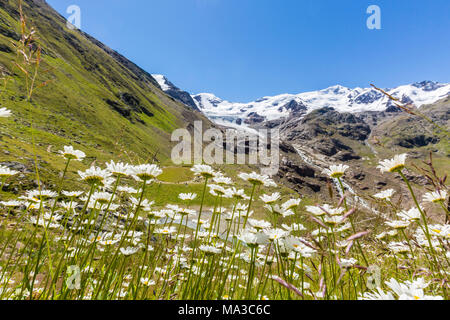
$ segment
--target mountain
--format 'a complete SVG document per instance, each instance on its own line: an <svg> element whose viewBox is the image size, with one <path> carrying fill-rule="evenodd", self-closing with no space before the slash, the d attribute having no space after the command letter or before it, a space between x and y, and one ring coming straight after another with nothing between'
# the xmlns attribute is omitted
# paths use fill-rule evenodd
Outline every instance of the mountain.
<svg viewBox="0 0 450 320"><path fill-rule="evenodd" d="M210 93L203 93L192 96L200 110L212 120L223 125L253 125L282 118L287 118L293 115L300 116L325 107L333 107L336 111L354 113L370 111L396 111L389 99L384 95L372 88L358 88L352 89L337 85L323 90L301 93L296 95L286 94L270 97L265 97L249 103L236 103L223 100ZM435 102L442 99L450 94L450 84L442 84L430 81L423 82L400 86L393 89L384 89L391 95L400 99L402 103L411 103L418 107Z"/></svg>
<svg viewBox="0 0 450 320"><path fill-rule="evenodd" d="M135 163L155 160L163 163L169 163L172 146L176 144L170 141L171 133L176 129L186 127L195 120L204 121L204 127L212 126L210 122L195 106L188 96L182 104L162 91L159 84L151 75L129 60L84 32L67 28L65 19L42 0L23 0L23 9L29 27L35 27L36 38L27 50L35 51L38 43L42 48L42 57L36 84L47 83L44 87L36 88L30 103L26 98L26 79L14 62L22 63L22 59L18 58L13 44L17 44L21 37L19 8L17 0L1 0L0 7L0 74L8 75L6 90L0 89L0 106L11 109L13 116L5 121L0 121L0 163L12 166L24 166L23 171L34 171L34 154L37 154L38 166L43 172L42 177L50 177L63 168L64 164L56 152L66 145L72 145L77 149L83 150L88 156L82 164L75 163L74 168L84 168L94 162L101 163L112 158ZM76 177L76 171L68 174Z"/></svg>
<svg viewBox="0 0 450 320"><path fill-rule="evenodd" d="M192 107L194 109L198 110L198 108L196 104L189 93L180 89L177 87L167 79L164 75L156 74L152 74L152 76L158 83L160 87L165 93L178 101L183 103L188 106Z"/></svg>
<svg viewBox="0 0 450 320"><path fill-rule="evenodd" d="M365 194L366 191L381 190L388 185L398 185L397 177L391 177L381 174L376 168L379 161L399 153L408 153L410 160L425 159L432 150L436 167L439 172L445 172L448 168L448 160L450 153L447 135L420 116L406 113L397 107L383 94L372 88L358 88L352 89L337 85L326 89L294 95L288 94L262 98L250 103L235 103L223 100L211 93L204 93L192 95L195 104L208 118L218 125L253 132L259 128L277 128L280 132L280 169L276 177L282 184L302 194L312 195L326 190L329 186L330 180L321 172L332 164L339 163L349 164L351 168L347 177L353 186L351 194ZM443 84L431 81L425 81L384 90L399 99L401 103L410 105L411 110L419 112L444 128L448 128L450 124L450 84ZM153 75L163 90L168 93L176 87L163 75ZM429 187L427 181L423 179L415 172L409 171L406 176L419 188ZM368 207L366 200L358 199L359 202ZM406 194L407 190L398 189L399 194Z"/></svg>

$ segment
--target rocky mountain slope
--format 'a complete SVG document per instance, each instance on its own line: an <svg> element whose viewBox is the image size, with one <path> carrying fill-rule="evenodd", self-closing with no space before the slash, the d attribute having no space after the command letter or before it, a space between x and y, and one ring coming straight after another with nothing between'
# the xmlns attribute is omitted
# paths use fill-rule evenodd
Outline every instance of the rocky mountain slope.
<svg viewBox="0 0 450 320"><path fill-rule="evenodd" d="M191 96L188 92L184 91L177 87L172 83L164 76L159 74L152 74L152 76L158 83L160 87L164 92L178 101L183 103L193 108L198 110L197 104L196 104Z"/></svg>
<svg viewBox="0 0 450 320"><path fill-rule="evenodd" d="M387 184L384 178L372 169L380 159L402 152L410 153L410 158L426 158L429 151L434 151L437 164L442 170L448 170L450 153L447 135L419 116L406 113L396 106L387 96L372 88L368 89L359 88L351 89L340 86L334 86L327 89L295 95L288 94L264 98L248 103L232 103L221 99L210 93L191 95L200 110L209 118L217 124L251 133L260 128L278 128L281 134L283 159L279 177L287 181L292 188L310 192L321 191L328 181L320 172L325 168L335 162L351 164L355 169L355 183L367 191L371 181L376 181L377 188L381 188ZM443 84L431 81L425 81L384 90L391 95L399 99L400 103L407 105L430 119L443 128L450 128L450 84ZM171 82L161 75L162 89L167 92L174 85L164 85ZM418 181L423 185L425 181Z"/></svg>

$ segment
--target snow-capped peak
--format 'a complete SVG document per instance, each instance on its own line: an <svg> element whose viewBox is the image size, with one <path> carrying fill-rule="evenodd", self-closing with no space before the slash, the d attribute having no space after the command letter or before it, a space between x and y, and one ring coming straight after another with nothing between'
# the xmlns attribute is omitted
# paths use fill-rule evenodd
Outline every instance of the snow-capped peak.
<svg viewBox="0 0 450 320"><path fill-rule="evenodd" d="M389 98L372 88L357 88L351 89L340 85L336 85L322 90L302 93L296 95L290 94L284 94L271 97L267 96L249 103L235 103L221 99L210 93L203 93L192 96L199 109L205 113L211 120L223 124L251 124L288 117L293 114L305 114L317 109L325 107L331 107L340 112L349 112L354 113L368 111L386 111L391 105ZM433 103L450 95L450 84L442 84L430 81L424 81L410 85L405 85L392 89L385 89L389 94L399 99L403 103L412 104L419 108L424 105Z"/></svg>
<svg viewBox="0 0 450 320"><path fill-rule="evenodd" d="M186 105L196 110L198 109L196 102L195 103L193 99L189 93L178 88L163 75L159 74L152 74L152 76L157 82L163 91L167 94L173 98Z"/></svg>
<svg viewBox="0 0 450 320"><path fill-rule="evenodd" d="M170 83L167 78L163 75L159 74L152 74L152 77L156 80L163 91L167 91L167 90L171 89L171 87Z"/></svg>

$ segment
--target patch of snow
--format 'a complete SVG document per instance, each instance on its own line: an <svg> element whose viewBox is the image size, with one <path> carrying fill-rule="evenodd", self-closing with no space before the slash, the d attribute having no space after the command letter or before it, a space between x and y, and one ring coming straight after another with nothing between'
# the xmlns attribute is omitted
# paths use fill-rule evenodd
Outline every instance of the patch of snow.
<svg viewBox="0 0 450 320"><path fill-rule="evenodd" d="M163 91L166 91L171 89L171 87L169 86L167 78L163 75L157 74L152 74L152 76L158 83Z"/></svg>

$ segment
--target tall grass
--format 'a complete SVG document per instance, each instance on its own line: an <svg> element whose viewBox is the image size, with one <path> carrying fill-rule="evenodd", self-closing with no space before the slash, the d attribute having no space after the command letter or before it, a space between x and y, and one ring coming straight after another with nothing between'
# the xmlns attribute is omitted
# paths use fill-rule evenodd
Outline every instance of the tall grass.
<svg viewBox="0 0 450 320"><path fill-rule="evenodd" d="M289 199L283 202L277 193L261 196L261 191L275 184L270 178L255 174L239 176L249 182L247 191L233 189L234 182L207 166L194 166L195 173L204 176L204 188L202 194L179 195L186 202L186 206L170 205L158 210L152 208L152 199L145 199L145 189L156 180L161 171L156 165L137 166L109 163L106 169L94 168L78 173L87 186L83 195L63 190L65 175L71 162L81 155L71 148L62 152L67 162L57 191L34 190L15 201L2 202L0 264L1 299L303 299L409 298L414 299L447 298L448 283L450 226L431 221L403 173L404 163L392 165L392 174L402 175L416 206L408 210L395 207L389 197L377 200L378 206L388 213L385 232L376 235L371 229L360 229L358 216L363 214L350 197L345 197L333 204L323 204L299 210L300 199ZM446 190L440 189L424 197L442 209L441 222L446 218ZM203 200L208 191L216 197L216 205L212 208L191 209L189 204L197 195ZM252 204L264 201L266 219L254 219ZM345 178L345 173L331 167L331 177ZM231 207L222 207L223 198L235 198Z"/></svg>

